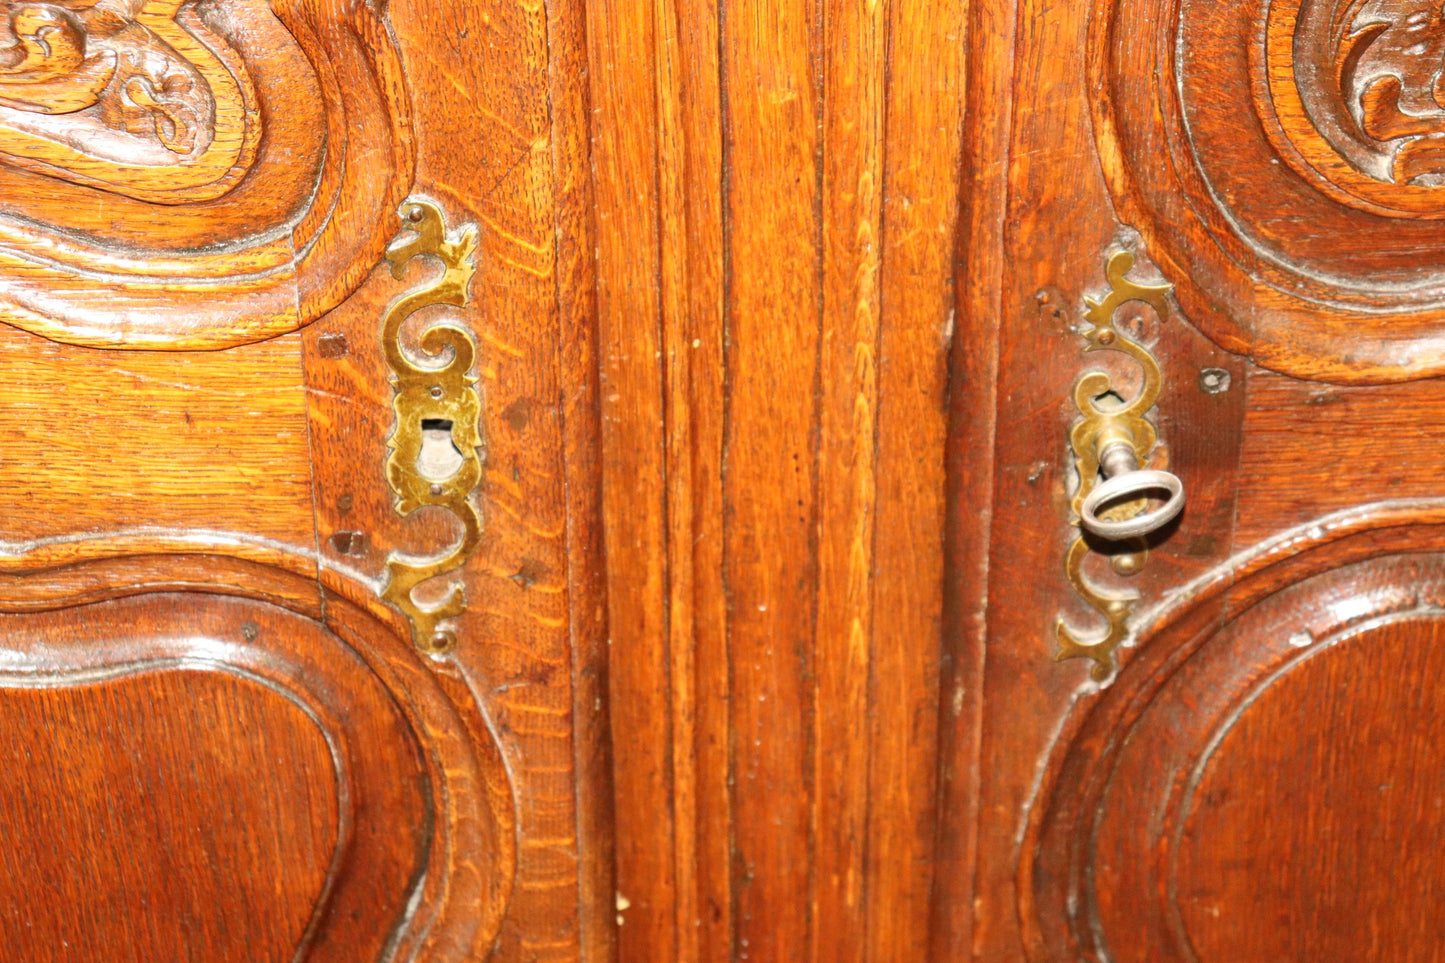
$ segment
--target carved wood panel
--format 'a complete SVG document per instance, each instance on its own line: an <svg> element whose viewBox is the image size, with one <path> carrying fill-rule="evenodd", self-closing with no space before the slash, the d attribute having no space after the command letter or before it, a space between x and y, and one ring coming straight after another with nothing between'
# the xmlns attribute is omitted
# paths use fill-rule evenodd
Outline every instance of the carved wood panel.
<svg viewBox="0 0 1445 963"><path fill-rule="evenodd" d="M0 814L55 802L32 836L66 846L96 827L134 829L88 863L47 873L84 898L36 907L12 878L30 937L0 939L0 959L64 951L51 937L87 927L84 946L121 945L138 958L270 959L605 960L614 933L605 719L604 624L597 508L595 385L581 3L516 4L513 0L0 0L0 504L0 647L13 646L11 673L0 680L0 729L25 730L75 766L14 768ZM83 738L108 718L132 732L140 772L198 771L157 822L143 799L115 789L112 814L68 806L83 771L125 777L109 741ZM147 930L142 915L94 909L122 889L179 908ZM173 822L216 834L215 860L165 833ZM178 844L173 875L146 889L137 883L170 841ZM194 801L241 792L233 820ZM207 873L238 851L231 885ZM230 745L229 767L206 768Z"/></svg>
<svg viewBox="0 0 1445 963"><path fill-rule="evenodd" d="M1129 3L1100 0L1095 5L1088 55L1098 149L1122 220L1141 230L1190 317L1218 343L1280 370L1305 377L1365 381L1415 379L1445 371L1445 355L1437 345L1445 315L1445 257L1438 226L1445 213L1445 23L1438 5L1402 0L1151 0Z"/></svg>
<svg viewBox="0 0 1445 963"><path fill-rule="evenodd" d="M1050 755L1030 810L1019 865L1019 908L1031 960L1198 961L1344 959L1369 946L1378 959L1432 959L1433 927L1445 904L1432 863L1409 854L1437 851L1445 824L1437 799L1445 790L1435 676L1445 663L1445 571L1438 506L1416 504L1351 513L1264 545L1184 592L1140 631L1139 652L1111 687L1077 703Z"/></svg>
<svg viewBox="0 0 1445 963"><path fill-rule="evenodd" d="M1444 46L1439 5L1318 0L977 0L963 187L973 218L964 228L955 365L953 548L953 620L945 636L951 733L939 858L958 870L935 911L943 924L931 947L937 959L1011 963L1439 959L1442 737L1435 684L1442 666L1441 428L1445 421L1441 136ZM1128 564L1138 545L1101 544L1084 575L1130 604L1117 677L1095 680L1081 663L1055 663L1054 620L1083 618L1062 566L1079 479L1069 456L1073 387L1102 369L1127 402L1138 389L1138 372L1080 349L1090 299L1100 299L1099 259L1121 250L1133 254L1140 283L1174 285L1167 324L1145 312L1119 321L1158 361L1164 382L1152 423L1189 498L1176 528L1147 543L1148 567Z"/></svg>
<svg viewBox="0 0 1445 963"><path fill-rule="evenodd" d="M280 568L213 556L140 556L96 542L71 551L71 563L2 580L0 613L0 716L19 737L0 799L14 858L0 861L0 889L7 919L29 932L68 934L76 947L122 945L137 958L370 960L396 953L437 961L470 959L495 939L515 863L513 805L497 747L467 689L448 684L412 649L409 633L335 596L321 613L303 580ZM67 950L19 940L27 959L72 959ZM40 870L64 899L33 885ZM238 818L259 805L258 821Z"/></svg>
<svg viewBox="0 0 1445 963"><path fill-rule="evenodd" d="M163 348L217 347L261 339L305 324L338 304L371 271L391 230L390 217L410 187L415 163L409 94L382 3L280 0L8 0L0 14L0 319L58 340L90 345Z"/></svg>

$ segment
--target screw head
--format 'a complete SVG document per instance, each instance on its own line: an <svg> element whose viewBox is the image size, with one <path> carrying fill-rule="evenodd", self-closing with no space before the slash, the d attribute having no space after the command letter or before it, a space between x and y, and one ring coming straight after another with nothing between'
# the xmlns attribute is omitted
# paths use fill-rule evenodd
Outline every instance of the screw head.
<svg viewBox="0 0 1445 963"><path fill-rule="evenodd" d="M1211 367L1202 369L1199 376L1200 389L1209 394L1220 394L1228 391L1231 386L1232 378L1230 372L1222 368Z"/></svg>

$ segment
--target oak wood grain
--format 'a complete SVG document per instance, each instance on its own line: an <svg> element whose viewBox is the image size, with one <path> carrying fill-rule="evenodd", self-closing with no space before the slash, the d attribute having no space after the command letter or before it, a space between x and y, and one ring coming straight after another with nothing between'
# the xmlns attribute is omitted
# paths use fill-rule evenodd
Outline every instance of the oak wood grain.
<svg viewBox="0 0 1445 963"><path fill-rule="evenodd" d="M427 779L418 744L386 686L361 658L321 625L271 605L217 596L143 593L82 607L5 616L4 701L23 738L14 743L15 766L26 778L7 782L6 820L17 842L6 862L7 913L24 938L8 944L5 952L68 959L112 952L137 960L152 952L185 959L246 958L259 949L267 959L373 957L414 924L409 911L428 845ZM36 878L48 878L52 892L36 889ZM255 933L242 921L260 915Z"/></svg>
<svg viewBox="0 0 1445 963"><path fill-rule="evenodd" d="M1439 296L1417 242L1434 197L1415 138L1433 136L1434 108L1407 125L1379 90L1416 84L1425 48L1400 45L1406 6L1282 5L1184 3L1177 21L1146 4L1028 2L973 5L967 107L981 112L966 138L950 463L949 602L945 633L939 861L929 959L947 960L1226 960L1432 955L1419 933L1440 925L1432 886L1405 855L1438 830L1425 741L1435 638L1439 387L1434 379L1436 323L1422 300ZM1055 656L1050 620L1101 627L1060 578L1075 484L1064 435L1074 417L1067 395L1083 371L1100 368L1130 388L1138 373L1078 350L1085 299L1099 296L1101 258L1122 248L1139 255L1136 277L1176 285L1167 319L1132 311L1122 321L1158 358L1166 383L1154 416L1164 445L1155 457L1183 479L1190 500L1179 525L1152 543L1144 570L1128 577L1096 556L1084 570L1094 584L1141 596L1119 676L1099 684ZM1368 116L1360 130L1337 124L1341 103ZM1412 892L1400 919L1390 893Z"/></svg>
<svg viewBox="0 0 1445 963"><path fill-rule="evenodd" d="M810 826L817 746L811 685L818 661L810 641L815 633L819 488L817 413L821 388L822 222L820 10L812 3L743 1L725 7L720 25L725 220L723 573L729 601L730 740L735 954L780 961L804 953L816 924L808 897L817 850Z"/></svg>
<svg viewBox="0 0 1445 963"><path fill-rule="evenodd" d="M0 415L7 442L0 491L14 508L0 519L0 609L48 615L71 632L91 606L131 606L148 620L192 624L207 606L282 605L332 634L338 651L373 673L379 698L355 708L362 741L382 745L388 718L417 753L417 798L395 801L372 769L336 791L370 806L365 824L342 814L336 833L364 831L377 848L355 878L370 896L343 906L334 928L306 931L314 860L285 861L301 835L263 845L248 819L229 840L259 850L236 899L272 880L267 860L280 860L276 919L303 914L300 928L257 921L255 952L268 957L547 960L612 960L615 927L600 490L584 7L579 3L238 3L150 5L137 26L98 11L94 55L179 27L215 41L202 50L173 35L175 57L237 54L211 73L218 131L231 121L265 133L211 199L136 196L57 171L21 170L0 156L0 179L28 187L5 193L0 216L26 252L51 246L44 271L0 263L0 314L67 343L0 328L0 365L11 388ZM427 661L409 646L405 621L380 598L388 553L440 554L456 536L445 518L400 518L384 471L394 413L378 335L387 304L437 266L418 262L398 281L379 262L405 196L433 199L453 224L475 223L483 240L469 306L450 313L477 335L485 477L475 497L483 516L483 548L458 576L469 598L455 657ZM147 738L185 758L213 751L199 733L180 736L186 699L210 699L205 682L155 689ZM285 770L284 712L265 710L256 731L220 723L207 738ZM308 779L304 740L296 741L293 781L253 778L255 807ZM159 135L134 120L107 149L135 158ZM247 933L202 886L217 916L181 923ZM231 94L244 99L246 76L255 82L253 112L233 118ZM136 958L184 958L187 951L135 943ZM121 726L124 705L86 703ZM67 923L56 916L34 938L51 942ZM201 891L189 869L174 880L177 892ZM179 820L203 804L190 796L173 802ZM194 88L172 107L208 108ZM406 340L443 312L434 309L408 327ZM32 293L44 303L40 319L24 313ZM128 600L169 592L165 606ZM71 117L72 131L100 119ZM191 69L167 59L172 76Z"/></svg>
<svg viewBox="0 0 1445 963"><path fill-rule="evenodd" d="M659 176L664 255L677 242L685 255L663 260L665 390L667 407L668 603L673 692L672 723L677 754L673 790L677 812L675 861L679 880L677 914L680 959L727 960L732 942L731 859L731 777L728 761L729 668L726 635L726 596L722 570L723 302L722 135L718 6L696 2L659 5Z"/></svg>
<svg viewBox="0 0 1445 963"><path fill-rule="evenodd" d="M668 1L650 5L589 3L603 366L604 437L619 839L620 948L624 959L896 959L925 953L935 814L934 778L942 575L943 439L962 104L947 93L963 83L962 2L925 12L909 4L752 6ZM877 597L888 607L883 623L869 617Z"/></svg>
<svg viewBox="0 0 1445 963"><path fill-rule="evenodd" d="M956 332L957 295L952 270L960 211L959 180L964 122L975 119L960 96L967 59L965 2L889 5L883 187L881 318L876 452L878 496L872 577L875 661L868 713L872 723L870 738L868 960L928 958L929 903L938 884L935 847L939 825L939 715L952 709L941 701L940 679L944 582L946 429L950 380L947 360Z"/></svg>
<svg viewBox="0 0 1445 963"><path fill-rule="evenodd" d="M236 350L222 366L207 354L176 358L154 353L106 352L62 346L11 328L0 341L0 363L8 373L9 393L0 415L7 442L0 491L7 502L22 509L8 513L0 529L0 540L19 547L34 540L120 529L195 527L224 532L242 531L302 550L313 544L305 399L300 387L300 341L292 336Z"/></svg>
<svg viewBox="0 0 1445 963"><path fill-rule="evenodd" d="M1006 166L992 160L1006 149L1012 130L1012 64L1017 16L1013 0L974 0L968 7L964 38L968 53L962 89L967 123L962 140L957 259L954 266L956 311L949 363L944 621L940 656L939 781L940 816L935 851L935 885L931 900L929 953L937 960L955 959L973 945L977 840L984 673L988 641L989 547L995 510L993 477L998 420L998 371L1004 271L1008 187Z"/></svg>
<svg viewBox="0 0 1445 963"><path fill-rule="evenodd" d="M6 932L65 932L65 940L39 942L13 957L14 944L0 955L13 959L61 960L111 957L118 945L135 958L246 960L288 960L302 939L322 893L337 840L336 774L325 738L297 706L243 678L220 672L125 673L92 682L7 690L0 700L8 728L4 820L7 845L0 876ZM289 760L284 778L256 783L254 774L278 756ZM227 830L238 824L268 827L250 838ZM235 914L229 924L213 910L223 900Z"/></svg>
<svg viewBox="0 0 1445 963"><path fill-rule="evenodd" d="M681 884L682 860L677 859L679 825L687 816L673 807L674 755L683 751L667 715L672 688L686 683L674 677L667 587L669 566L664 458L668 444L663 377L662 249L658 165L661 133L657 97L657 14L649 5L625 2L587 4L589 58L616 66L591 72L592 110L615 123L594 123L592 155L597 224L598 301L602 378L604 513L609 564L609 629L614 655L611 725L620 742L616 780L618 839L620 945L624 958L679 958L683 906L691 902L692 889ZM632 417L618 417L623 404Z"/></svg>

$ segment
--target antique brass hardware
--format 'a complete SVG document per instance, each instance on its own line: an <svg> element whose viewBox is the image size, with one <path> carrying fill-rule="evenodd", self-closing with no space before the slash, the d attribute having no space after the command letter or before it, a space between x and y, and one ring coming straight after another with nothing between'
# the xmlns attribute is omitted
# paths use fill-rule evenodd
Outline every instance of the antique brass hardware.
<svg viewBox="0 0 1445 963"><path fill-rule="evenodd" d="M1111 289L1102 301L1087 300L1085 351L1106 350L1122 352L1135 360L1143 371L1141 388L1131 401L1106 404L1103 399L1116 398L1110 376L1102 371L1085 372L1075 385L1074 399L1081 417L1070 430L1070 443L1078 474L1078 487L1072 501L1073 523L1083 529L1066 552L1065 571L1076 592L1107 620L1103 636L1087 643L1061 618L1057 621L1058 661L1077 658L1093 659L1092 678L1106 681L1116 669L1115 651L1127 636L1126 623L1138 598L1137 594L1102 590L1083 577L1083 564L1092 550L1088 536L1109 541L1133 541L1132 551L1114 557L1114 571L1127 575L1137 574L1147 562L1147 548L1141 540L1172 522L1184 508L1184 490L1179 478L1149 464L1157 448L1157 431L1146 415L1154 407L1162 387L1162 371L1150 351L1115 326L1115 316L1123 305L1135 300L1149 305L1162 321L1167 319L1169 285L1145 286L1125 277L1136 261L1132 253L1121 251L1110 256L1105 271ZM1161 507L1150 508L1150 494L1164 495Z"/></svg>
<svg viewBox="0 0 1445 963"><path fill-rule="evenodd" d="M450 551L436 558L414 558L392 551L386 562L390 579L382 595L409 618L416 647L430 654L446 653L456 645L455 632L440 623L465 611L464 588L455 584L439 604L423 608L413 597L412 590L424 581L459 570L481 543L481 516L471 497L481 478L480 398L471 372L477 345L469 332L452 321L440 321L422 330L417 342L425 357L417 358L402 344L401 327L412 314L431 305L465 306L474 269L473 257L479 238L474 224L449 232L441 210L430 201L414 198L401 205L402 229L385 253L394 277L400 279L408 262L419 256L431 256L443 263L443 273L401 296L387 309L382 328L382 345L393 376L395 427L387 442L392 450L385 467L398 512L406 517L428 505L449 509L462 524L462 538ZM434 455L440 437L449 450L443 459Z"/></svg>

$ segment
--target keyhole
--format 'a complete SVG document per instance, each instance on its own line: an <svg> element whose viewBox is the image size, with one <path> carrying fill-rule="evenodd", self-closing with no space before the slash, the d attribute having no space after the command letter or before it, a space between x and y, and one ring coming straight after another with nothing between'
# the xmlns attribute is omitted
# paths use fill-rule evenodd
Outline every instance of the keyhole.
<svg viewBox="0 0 1445 963"><path fill-rule="evenodd" d="M456 445L452 435L453 421L449 419L422 419L422 443L416 466L421 476L432 482L443 482L455 475L465 463L465 457Z"/></svg>
<svg viewBox="0 0 1445 963"><path fill-rule="evenodd" d="M1093 400L1097 409L1103 412L1112 412L1120 410L1126 406L1125 398L1111 388L1095 396Z"/></svg>

